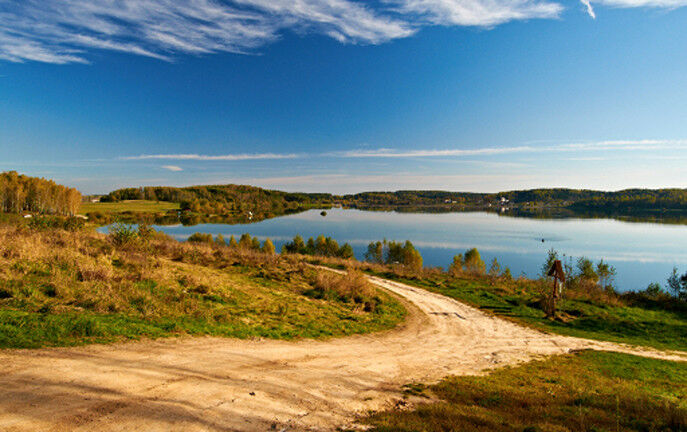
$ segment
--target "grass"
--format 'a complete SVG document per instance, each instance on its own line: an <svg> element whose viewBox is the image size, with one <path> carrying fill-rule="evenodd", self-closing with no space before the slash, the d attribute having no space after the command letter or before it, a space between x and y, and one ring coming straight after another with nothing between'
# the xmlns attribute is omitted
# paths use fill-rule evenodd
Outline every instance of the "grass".
<svg viewBox="0 0 687 432"><path fill-rule="evenodd" d="M141 200L132 200L130 201L112 202L82 203L80 213L85 214L98 212L105 214L113 214L127 212L133 212L160 213L179 209L179 204L170 202Z"/></svg>
<svg viewBox="0 0 687 432"><path fill-rule="evenodd" d="M329 337L377 331L392 328L404 318L406 312L400 302L376 289L371 297L377 302L373 310L351 297L314 297L309 293L318 286L318 271L294 259L210 244L181 243L155 232L146 240L139 240L116 246L108 236L89 231L69 232L57 229L36 230L18 225L0 226L0 348L32 348L44 346L60 346L187 334L224 336L241 338L260 337L284 339Z"/></svg>
<svg viewBox="0 0 687 432"><path fill-rule="evenodd" d="M416 385L407 386L413 395L423 395L435 398L436 402L424 403L409 411L393 410L372 415L365 420L375 432L496 431L520 432L613 431L687 431L687 364L642 358L624 354L586 351L581 353L555 357L493 372L486 376L470 377L452 377L426 388Z"/></svg>

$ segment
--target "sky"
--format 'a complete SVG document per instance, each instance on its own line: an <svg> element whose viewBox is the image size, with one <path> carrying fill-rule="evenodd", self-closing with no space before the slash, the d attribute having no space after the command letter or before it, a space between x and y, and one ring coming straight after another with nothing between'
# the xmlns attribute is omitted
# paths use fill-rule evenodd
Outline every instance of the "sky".
<svg viewBox="0 0 687 432"><path fill-rule="evenodd" d="M541 187L565 187L609 190L687 186L687 0L372 0L0 0L0 171L13 170L77 187L84 193L105 193L116 188L148 185L245 184L290 191L349 193L371 190L432 189L485 192Z"/></svg>

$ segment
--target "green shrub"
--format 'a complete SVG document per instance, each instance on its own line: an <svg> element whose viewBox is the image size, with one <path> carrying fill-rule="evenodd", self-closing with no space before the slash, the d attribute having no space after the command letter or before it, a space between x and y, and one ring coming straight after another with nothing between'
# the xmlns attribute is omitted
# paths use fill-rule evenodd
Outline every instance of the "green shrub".
<svg viewBox="0 0 687 432"><path fill-rule="evenodd" d="M211 234L199 233L193 233L187 240L188 242L195 243L206 243L210 244L213 243L213 238Z"/></svg>

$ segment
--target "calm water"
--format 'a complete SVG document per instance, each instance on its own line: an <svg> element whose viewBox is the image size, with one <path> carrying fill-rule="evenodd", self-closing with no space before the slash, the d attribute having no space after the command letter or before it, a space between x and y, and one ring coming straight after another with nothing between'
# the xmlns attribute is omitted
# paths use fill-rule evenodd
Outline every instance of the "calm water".
<svg viewBox="0 0 687 432"><path fill-rule="evenodd" d="M624 222L607 219L569 219L547 220L506 217L491 213L476 212L466 213L420 214L333 209L324 218L315 210L244 225L205 224L193 226L160 226L156 228L182 241L194 232L221 234L227 238L248 233L263 240L269 237L278 249L298 233L306 239L321 234L332 237L342 244L347 242L352 245L358 258L362 259L368 242L384 239L404 241L410 239L422 255L426 266L448 266L454 255L472 247L478 247L487 266L495 256L503 267L509 266L514 276L524 273L529 276L537 275L548 249L554 248L561 254L575 257L586 256L596 261L602 258L616 267L618 274L615 282L621 290L642 289L655 280L663 285L674 265L682 272L687 271L687 226Z"/></svg>

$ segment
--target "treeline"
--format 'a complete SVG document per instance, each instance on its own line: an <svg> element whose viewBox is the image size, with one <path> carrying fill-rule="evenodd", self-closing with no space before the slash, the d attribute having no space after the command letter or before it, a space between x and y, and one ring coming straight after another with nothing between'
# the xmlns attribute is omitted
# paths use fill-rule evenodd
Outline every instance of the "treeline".
<svg viewBox="0 0 687 432"><path fill-rule="evenodd" d="M297 235L292 241L285 244L282 248L282 253L291 254L314 255L314 256L333 257L345 259L355 259L353 250L350 244L346 243L340 247L338 242L330 237L326 237L322 234L315 239L310 237L306 243L301 236Z"/></svg>
<svg viewBox="0 0 687 432"><path fill-rule="evenodd" d="M421 255L410 241L401 242L382 240L384 241L371 242L368 246L365 256L366 261L378 264L397 265L401 265L418 270L422 268L423 260Z"/></svg>
<svg viewBox="0 0 687 432"><path fill-rule="evenodd" d="M433 208L438 209L442 207L469 208L487 208L497 206L504 206L522 208L553 207L580 210L634 211L641 210L687 210L687 189L630 189L614 192L609 192L580 189L551 188L501 192L492 194L438 191L421 191L367 192L339 197L336 199L345 206L360 208L415 208L419 211L423 208Z"/></svg>
<svg viewBox="0 0 687 432"><path fill-rule="evenodd" d="M603 193L603 195L591 197L587 199L577 201L570 207L578 209L594 209L617 210L627 211L628 210L687 210L687 189L663 189L655 190L635 189L623 190L625 191Z"/></svg>
<svg viewBox="0 0 687 432"><path fill-rule="evenodd" d="M116 190L102 197L100 202L115 202L129 200L142 200L163 201L179 203L182 211L189 211L194 213L210 215L226 215L249 214L257 219L280 215L317 207L330 207L333 199L331 194L319 194L291 193L264 189L251 186L230 184L226 185L195 186L182 188L168 187L152 187L130 188Z"/></svg>
<svg viewBox="0 0 687 432"><path fill-rule="evenodd" d="M112 202L128 200L146 200L175 202L180 204L182 210L205 215L247 215L259 219L315 208L329 207L335 203L347 208L374 209L394 209L418 211L434 211L508 208L512 210L535 211L546 209L567 209L571 211L629 212L667 210L687 211L687 189L631 189L614 192L559 188L510 191L489 194L481 193L412 190L389 192L366 192L340 196L324 193L291 193L243 185L222 185L196 186L182 188L168 187L152 187L130 188L116 190L102 197L101 202Z"/></svg>
<svg viewBox="0 0 687 432"><path fill-rule="evenodd" d="M188 242L195 243L200 243L215 244L219 246L227 246L231 248L239 249L245 251L258 251L269 255L273 255L276 253L274 243L268 238L261 244L260 240L256 237L251 237L249 234L245 233L238 240L232 235L228 241L219 233L214 239L211 234L203 233L193 233L187 240Z"/></svg>
<svg viewBox="0 0 687 432"><path fill-rule="evenodd" d="M78 190L58 184L51 180L21 175L14 171L0 173L0 211L7 213L18 213L27 212L43 214L74 215L78 212L81 202L81 194Z"/></svg>
<svg viewBox="0 0 687 432"><path fill-rule="evenodd" d="M440 204L469 205L473 205L484 202L486 194L458 192L409 190L407 191L385 192L366 192L350 195L345 195L338 198L343 205L353 207L384 207L407 206L432 206Z"/></svg>

